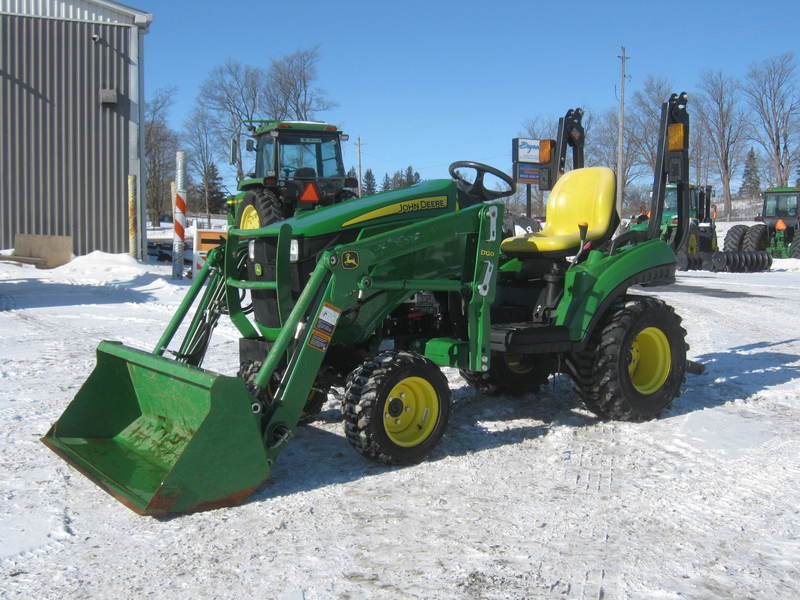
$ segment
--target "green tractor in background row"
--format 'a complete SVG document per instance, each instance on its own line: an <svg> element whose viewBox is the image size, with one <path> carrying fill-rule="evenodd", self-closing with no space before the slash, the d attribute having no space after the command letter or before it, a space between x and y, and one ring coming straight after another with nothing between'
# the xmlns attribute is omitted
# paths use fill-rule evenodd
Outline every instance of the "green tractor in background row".
<svg viewBox="0 0 800 600"><path fill-rule="evenodd" d="M349 139L336 126L321 122L267 120L247 122L251 135L246 142L246 151L255 152L255 167L237 186L239 193L228 198L228 220L230 225L246 229L257 229L274 222L289 218L300 212L331 205L356 197L357 179L346 177L342 157L341 142ZM235 164L239 148L238 135L231 140L231 163Z"/></svg>
<svg viewBox="0 0 800 600"><path fill-rule="evenodd" d="M712 187L690 185L690 218L689 229L685 244L676 251L678 270L683 271L697 269L712 270L712 254L719 251L716 230L716 207L712 202L714 195ZM674 238L678 222L678 191L676 185L670 183L667 187L660 229L662 239L668 241ZM628 226L628 230L646 230L649 226L650 219L644 207L641 208L640 214L632 218Z"/></svg>
<svg viewBox="0 0 800 600"><path fill-rule="evenodd" d="M752 226L741 224L731 227L725 238L724 247L725 251L763 251L775 258L800 258L800 237L797 233L800 228L800 187L784 187L765 190L762 212L755 220L762 222Z"/></svg>
<svg viewBox="0 0 800 600"><path fill-rule="evenodd" d="M152 352L104 341L97 348L97 366L43 440L51 449L133 510L150 515L195 511L238 504L266 481L280 452L287 446L310 402L333 385L345 389L341 406L346 440L364 457L386 464L413 464L430 455L447 429L452 394L440 366L460 369L470 383L514 394L532 393L554 372L567 372L585 406L601 418L639 421L656 417L678 395L688 367L686 334L674 309L653 296L632 294L630 287L673 284L676 265L674 248L683 247L689 226L688 152L689 124L685 93L663 104L649 229L613 236L617 226L614 171L604 167L549 171L545 180L552 184L543 230L503 238L503 198L514 193L514 181L505 173L482 163L463 161L450 164L451 178L425 181L411 187L301 211L263 227L231 227L222 246L213 250ZM237 378L201 369L214 328L225 314L240 334ZM660 239L666 184L676 184L678 224L670 242ZM178 331L184 332L182 342L169 348Z"/></svg>

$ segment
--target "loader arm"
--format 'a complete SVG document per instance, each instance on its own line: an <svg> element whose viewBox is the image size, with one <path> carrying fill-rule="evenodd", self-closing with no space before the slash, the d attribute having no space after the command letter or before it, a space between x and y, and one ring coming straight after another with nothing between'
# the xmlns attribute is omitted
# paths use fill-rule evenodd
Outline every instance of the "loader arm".
<svg viewBox="0 0 800 600"><path fill-rule="evenodd" d="M358 323L362 338L366 338L400 300L416 291L458 291L467 299L468 357L470 368L479 371L488 363L490 351L490 309L494 296L502 218L502 204L484 204L408 225L389 232L335 247L322 253L308 282L281 329L254 381L255 394L269 382L283 358L287 356L287 365L273 400L268 407L259 407L253 402L254 410L264 410L264 438L268 456L272 461L296 427L306 399L328 349L334 341L339 317L382 291L403 291L403 295L384 295L375 302L382 306L380 311L373 311L367 323ZM424 252L432 247L447 247L449 241L459 241L453 247L462 249L453 264L464 265L467 261L471 268L458 270L464 275L437 279L403 279L380 277L381 267ZM258 231L232 229L229 233L227 254L232 255L240 242L259 237ZM252 289L269 283L237 280L228 275L228 288ZM289 260L288 247L276 257L278 273ZM252 335L254 330L237 318L236 323L243 335ZM241 307L231 307L231 316L241 315Z"/></svg>

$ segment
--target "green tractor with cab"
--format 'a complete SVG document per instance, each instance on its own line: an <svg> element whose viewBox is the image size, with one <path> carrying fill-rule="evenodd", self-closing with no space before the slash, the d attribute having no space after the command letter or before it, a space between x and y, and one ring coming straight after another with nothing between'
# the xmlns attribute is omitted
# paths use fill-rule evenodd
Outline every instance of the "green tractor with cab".
<svg viewBox="0 0 800 600"><path fill-rule="evenodd" d="M257 229L271 223L292 217L297 213L331 205L356 197L357 180L346 176L342 156L341 142L349 137L332 124L320 122L266 120L247 122L250 134L246 142L247 151L255 153L254 169L237 184L238 193L227 200L229 225L249 229ZM231 164L235 163L239 149L238 135L231 140Z"/></svg>
<svg viewBox="0 0 800 600"><path fill-rule="evenodd" d="M685 244L677 249L678 270L682 271L698 269L712 270L711 254L719 251L716 230L716 206L711 203L714 195L711 186L703 186L689 185L690 201L689 213L690 217L688 233ZM675 237L678 220L678 192L676 184L667 184L666 194L660 229L662 239L669 241ZM643 207L638 215L632 218L628 225L628 230L647 230L650 220L647 210Z"/></svg>
<svg viewBox="0 0 800 600"><path fill-rule="evenodd" d="M767 189L764 194L762 213L755 219L761 222L751 226L740 224L732 226L726 235L724 246L725 250L762 251L774 258L800 258L800 236L797 232L800 228L800 187L780 187Z"/></svg>
<svg viewBox="0 0 800 600"><path fill-rule="evenodd" d="M42 440L59 455L133 510L151 515L198 511L240 503L267 479L280 452L289 444L301 420L310 419L331 386L343 388L342 413L346 440L364 457L387 464L411 464L428 457L446 433L452 394L441 368L459 368L469 382L513 394L531 393L554 372L568 372L584 405L601 418L640 421L658 416L679 393L687 366L685 332L674 310L655 296L630 293L633 286L654 286L674 283L676 264L674 248L684 245L689 223L688 154L689 124L685 94L674 95L662 106L658 161L651 204L653 219L648 230L626 232L616 237L615 174L607 167L552 171L546 221L541 231L503 238L503 197L514 193L514 181L506 174L482 163L463 161L450 164L450 178L426 181L411 187L300 211L258 227L241 218L222 245L211 253L155 347L147 352L104 340L97 349L97 367ZM200 368L220 317L227 316L239 332L238 376L225 376ZM660 227L667 184L676 184L679 221L671 243L661 239ZM182 341L171 343L180 329Z"/></svg>

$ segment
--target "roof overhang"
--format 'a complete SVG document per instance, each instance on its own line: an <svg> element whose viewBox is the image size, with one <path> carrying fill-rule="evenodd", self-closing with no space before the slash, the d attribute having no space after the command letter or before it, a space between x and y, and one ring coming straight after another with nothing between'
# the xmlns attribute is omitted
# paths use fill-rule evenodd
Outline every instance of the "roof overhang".
<svg viewBox="0 0 800 600"><path fill-rule="evenodd" d="M153 13L148 13L121 3L110 0L86 0L94 4L106 8L110 10L124 14L132 18L135 25L147 29L154 17Z"/></svg>

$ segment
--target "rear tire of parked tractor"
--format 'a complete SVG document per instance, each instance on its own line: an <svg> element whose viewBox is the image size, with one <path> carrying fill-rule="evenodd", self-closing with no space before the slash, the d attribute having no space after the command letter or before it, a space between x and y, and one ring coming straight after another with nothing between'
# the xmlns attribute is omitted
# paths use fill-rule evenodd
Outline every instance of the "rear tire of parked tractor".
<svg viewBox="0 0 800 600"><path fill-rule="evenodd" d="M748 229L748 225L739 224L731 227L726 234L723 245L723 251L728 252L736 252L741 249L742 241Z"/></svg>
<svg viewBox="0 0 800 600"><path fill-rule="evenodd" d="M658 299L642 296L628 296L623 304L609 310L593 333L586 348L570 357L572 378L579 394L587 408L602 418L631 421L643 421L653 418L670 406L672 399L678 395L684 378L687 346L685 339L686 333L681 324L681 320L670 306Z"/></svg>
<svg viewBox="0 0 800 600"><path fill-rule="evenodd" d="M405 351L388 351L366 361L355 370L345 391L344 412L345 433L348 440L357 451L366 457L383 463L396 465L417 463L426 457L440 440L447 426L450 410L451 396L447 381L438 366L423 356Z"/></svg>
<svg viewBox="0 0 800 600"><path fill-rule="evenodd" d="M479 372L459 369L461 376L470 384L475 387L483 394L492 395L505 394L515 396L538 392L540 386L547 383L549 376L557 371L554 360L546 355L492 353L489 371Z"/></svg>
<svg viewBox="0 0 800 600"><path fill-rule="evenodd" d="M741 251L765 251L769 243L767 226L762 223L749 227L742 240Z"/></svg>
<svg viewBox="0 0 800 600"><path fill-rule="evenodd" d="M286 218L283 213L282 206L280 201L274 193L262 188L248 191L239 208L236 223L237 227L243 229L257 229Z"/></svg>
<svg viewBox="0 0 800 600"><path fill-rule="evenodd" d="M800 259L800 230L796 229L794 235L793 240L790 247L790 258Z"/></svg>
<svg viewBox="0 0 800 600"><path fill-rule="evenodd" d="M315 386L310 390L298 423L302 425L312 422L321 411L323 406L327 399L328 390ZM241 363L237 376L244 380L245 384L250 387L262 365L262 361L248 360ZM273 386L268 386L268 388L261 391L258 399L265 408L273 401ZM279 382L279 377L273 375L273 385L276 386Z"/></svg>

